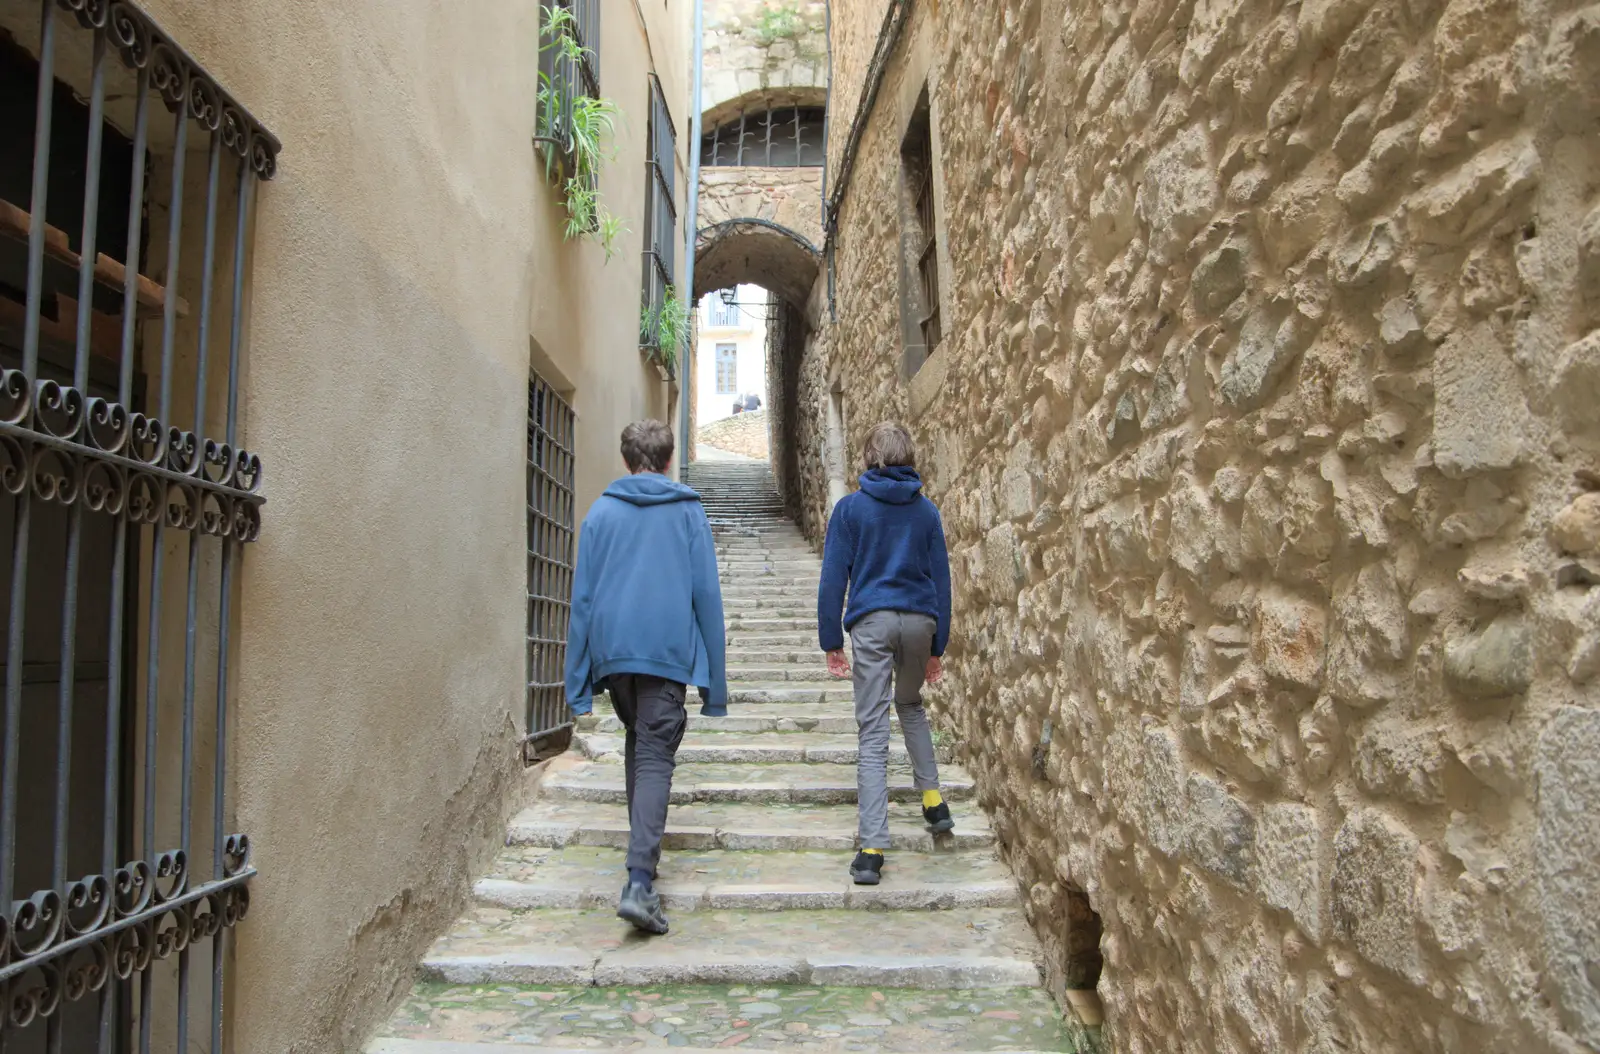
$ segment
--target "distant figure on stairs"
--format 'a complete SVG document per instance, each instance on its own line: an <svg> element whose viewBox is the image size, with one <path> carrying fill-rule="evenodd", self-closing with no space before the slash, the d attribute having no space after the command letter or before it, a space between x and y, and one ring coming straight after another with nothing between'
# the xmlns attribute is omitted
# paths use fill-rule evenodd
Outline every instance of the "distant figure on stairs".
<svg viewBox="0 0 1600 1054"><path fill-rule="evenodd" d="M854 657L853 682L858 735L858 801L860 849L849 870L857 885L877 885L889 844L887 762L890 731L889 704L892 696L912 763L915 789L921 790L924 820L936 832L954 829L949 807L942 799L931 731L921 699L923 683L939 681L950 628L951 596L947 546L938 509L921 491L912 438L903 426L891 422L878 425L868 434L859 491L837 502L827 528L818 600L819 639L832 676L842 678L853 674L844 652L844 632L849 631Z"/></svg>
<svg viewBox="0 0 1600 1054"><path fill-rule="evenodd" d="M621 433L621 455L630 475L614 482L592 506L581 527L571 609L565 677L567 702L575 715L591 713L593 693L606 690L625 729L625 772L630 828L626 881L617 914L644 932L665 934L669 926L654 885L664 835L676 755L686 730L686 684L699 687L703 715L725 716L727 697L724 620L714 541L707 516L695 490L666 478L674 450L673 432L659 420L632 423Z"/></svg>

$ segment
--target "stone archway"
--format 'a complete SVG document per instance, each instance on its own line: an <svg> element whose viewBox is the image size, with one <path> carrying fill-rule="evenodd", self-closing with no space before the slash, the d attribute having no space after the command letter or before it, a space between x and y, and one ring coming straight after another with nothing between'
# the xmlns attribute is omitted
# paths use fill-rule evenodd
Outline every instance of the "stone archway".
<svg viewBox="0 0 1600 1054"><path fill-rule="evenodd" d="M697 239L695 281L692 293L696 304L707 293L745 283L763 286L775 296L776 309L768 324L767 369L767 403L777 484L792 512L800 510L798 446L794 439L798 432L798 408L794 396L798 384L797 369L811 334L806 309L820 274L822 258L819 248L800 232L770 220L747 216L724 220L700 229Z"/></svg>

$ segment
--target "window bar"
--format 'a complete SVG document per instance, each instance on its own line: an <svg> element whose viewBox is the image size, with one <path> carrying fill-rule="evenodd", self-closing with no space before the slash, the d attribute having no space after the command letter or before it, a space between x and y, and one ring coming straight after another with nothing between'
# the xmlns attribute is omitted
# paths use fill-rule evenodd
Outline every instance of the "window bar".
<svg viewBox="0 0 1600 1054"><path fill-rule="evenodd" d="M185 625L182 734L181 748L180 849L187 861L192 857L193 769L195 715L197 622L200 556L202 533L198 530L189 532ZM192 433L200 447L193 452L200 460L202 473L211 453L203 448L212 307L217 213L222 145L221 128L211 131L208 153L207 189L201 268L202 288L196 354L196 396ZM178 954L177 1033L176 1050L187 1050L189 1016L190 948L186 943ZM195 511L204 516L204 498L198 499L203 506Z"/></svg>
<svg viewBox="0 0 1600 1054"><path fill-rule="evenodd" d="M167 516L162 514L152 526L147 642L143 825L143 850L152 883L173 876L176 891L180 891L185 863L169 853L157 858L155 844L157 760L160 670L159 666L162 611L164 539ZM176 329L176 308L181 242L184 171L187 148L188 101L191 89L190 73L186 66L177 76L177 99L168 92L168 102L174 106L174 137L166 276L167 295L164 302L160 391L157 419L167 431L161 442L167 443L171 434L170 416ZM155 962L153 956L141 973L139 1054L151 1054ZM162 505L166 504L167 491L161 487Z"/></svg>
<svg viewBox="0 0 1600 1054"><path fill-rule="evenodd" d="M772 110L762 116L765 135L765 167L772 167L772 132L774 123Z"/></svg>
<svg viewBox="0 0 1600 1054"><path fill-rule="evenodd" d="M128 534L127 494L122 512L114 518L111 584L106 721L106 763L104 787L104 823L102 853L102 875L115 876L119 863L118 843L120 782L123 612ZM149 69L147 63L139 67L137 77L130 200L123 300L123 312L117 405L127 408L131 405L140 266L140 255L148 125ZM114 1033L117 984L109 979L101 992L99 1043L100 1054L112 1054L116 1040Z"/></svg>
<svg viewBox="0 0 1600 1054"><path fill-rule="evenodd" d="M56 765L53 829L52 889L68 897L75 890L89 891L86 883L73 883L69 892L68 861L69 816L76 659L76 641L83 502L74 502L69 510L65 542L64 578L61 614ZM97 235L99 187L105 83L106 37L102 27L94 28L91 99L85 172L73 386L80 400L87 399L92 305ZM47 1020L46 1041L49 1054L61 1054L63 1020L58 1013ZM87 427L87 416L79 427Z"/></svg>
<svg viewBox="0 0 1600 1054"><path fill-rule="evenodd" d="M216 687L212 879L219 882L225 878L226 818L224 807L226 786L228 669L233 571L237 548L231 533L222 538L219 615L219 643ZM229 348L225 441L228 456L238 457L237 434L239 368L242 337L247 226L253 181L249 165L251 137L241 130L239 166L236 196L236 217ZM212 965L211 1054L223 1054L224 973L227 926L219 926L212 937Z"/></svg>
<svg viewBox="0 0 1600 1054"><path fill-rule="evenodd" d="M739 121L739 132L738 149L736 163L740 167L744 166L744 157L746 137L746 114L741 111Z"/></svg>
<svg viewBox="0 0 1600 1054"><path fill-rule="evenodd" d="M25 618L31 488L25 488L16 495L7 655L3 785L0 789L0 902L9 917L12 904L16 838L23 653L23 622ZM43 261L54 72L54 0L41 0L42 8L40 67L32 179L23 366L24 380L30 388L36 376L43 274ZM4 1045L5 1031L0 1028L0 1050Z"/></svg>
<svg viewBox="0 0 1600 1054"><path fill-rule="evenodd" d="M795 167L801 167L802 140L800 108L796 106L793 111L793 126L794 148L795 153L794 162Z"/></svg>

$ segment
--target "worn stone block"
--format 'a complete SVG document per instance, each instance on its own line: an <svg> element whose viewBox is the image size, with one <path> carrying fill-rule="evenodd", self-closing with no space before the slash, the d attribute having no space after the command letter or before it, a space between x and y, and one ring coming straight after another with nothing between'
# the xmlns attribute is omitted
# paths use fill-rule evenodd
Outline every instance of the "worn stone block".
<svg viewBox="0 0 1600 1054"><path fill-rule="evenodd" d="M1549 994L1565 1026L1580 1043L1600 1048L1600 867L1600 761L1600 711L1569 706L1559 711L1539 736L1535 765L1538 787L1537 829L1532 860L1536 882L1537 910L1543 924L1543 956Z"/></svg>
<svg viewBox="0 0 1600 1054"><path fill-rule="evenodd" d="M1257 661L1268 675L1300 686L1313 687L1319 683L1323 667L1326 635L1326 614L1322 608L1304 599L1277 588L1263 591L1258 601L1255 646Z"/></svg>
<svg viewBox="0 0 1600 1054"><path fill-rule="evenodd" d="M1241 889L1251 887L1256 867L1256 821L1250 810L1215 780L1192 774L1186 784L1187 809L1184 818L1184 848L1189 857L1199 865Z"/></svg>
<svg viewBox="0 0 1600 1054"><path fill-rule="evenodd" d="M1154 154L1146 166L1144 182L1139 195L1139 211L1150 232L1152 252L1170 259L1173 253L1184 246L1204 224L1215 209L1219 193L1206 135L1200 126L1189 126Z"/></svg>
<svg viewBox="0 0 1600 1054"><path fill-rule="evenodd" d="M1179 852L1182 842L1185 806L1183 768L1176 737L1170 732L1159 729L1147 729L1144 738L1143 780L1140 790L1140 803L1147 835L1155 849L1170 856Z"/></svg>
<svg viewBox="0 0 1600 1054"><path fill-rule="evenodd" d="M1413 728L1397 722L1379 722L1369 725L1356 746L1354 753L1355 770L1358 781L1370 793L1425 805L1439 804L1444 801L1443 771L1445 766L1445 752L1438 731L1432 728Z"/></svg>
<svg viewBox="0 0 1600 1054"><path fill-rule="evenodd" d="M1437 352L1434 369L1436 399L1434 447L1434 463L1447 475L1458 479L1475 473L1512 468L1522 460L1532 423L1515 369L1498 332L1486 321L1450 338Z"/></svg>
<svg viewBox="0 0 1600 1054"><path fill-rule="evenodd" d="M1506 614L1496 619L1483 629L1452 641L1446 648L1444 667L1447 682L1461 694L1473 699L1493 699L1523 694L1531 684L1533 672L1532 634L1524 617L1519 614Z"/></svg>
<svg viewBox="0 0 1600 1054"><path fill-rule="evenodd" d="M1260 895L1269 905L1289 912L1299 927L1315 942L1322 937L1321 833L1319 819L1315 810L1298 803L1270 804L1262 810L1257 842L1257 876Z"/></svg>
<svg viewBox="0 0 1600 1054"><path fill-rule="evenodd" d="M1420 946L1417 931L1420 840L1403 824L1377 809L1365 808L1348 815L1335 837L1331 898L1331 913L1335 934L1352 942L1363 957L1417 984L1422 980Z"/></svg>

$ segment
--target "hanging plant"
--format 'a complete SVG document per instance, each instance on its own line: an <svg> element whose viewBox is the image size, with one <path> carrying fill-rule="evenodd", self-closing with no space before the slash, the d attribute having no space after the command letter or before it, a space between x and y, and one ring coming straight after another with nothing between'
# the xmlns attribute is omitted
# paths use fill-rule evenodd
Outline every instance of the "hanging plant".
<svg viewBox="0 0 1600 1054"><path fill-rule="evenodd" d="M648 305L641 307L640 332L640 343L642 347L650 348L654 357L669 371L676 371L678 349L684 346L689 332L690 313L688 305L679 295L675 287L668 286L662 302L655 310Z"/></svg>
<svg viewBox="0 0 1600 1054"><path fill-rule="evenodd" d="M567 218L563 233L565 240L590 237L603 248L608 262L614 254L616 239L627 230L623 222L608 210L598 193L599 177L604 165L615 157L614 138L616 120L622 111L612 100L579 91L584 63L593 59L593 51L579 42L574 15L567 7L544 6L539 80L537 141L543 148L546 178L559 181Z"/></svg>

